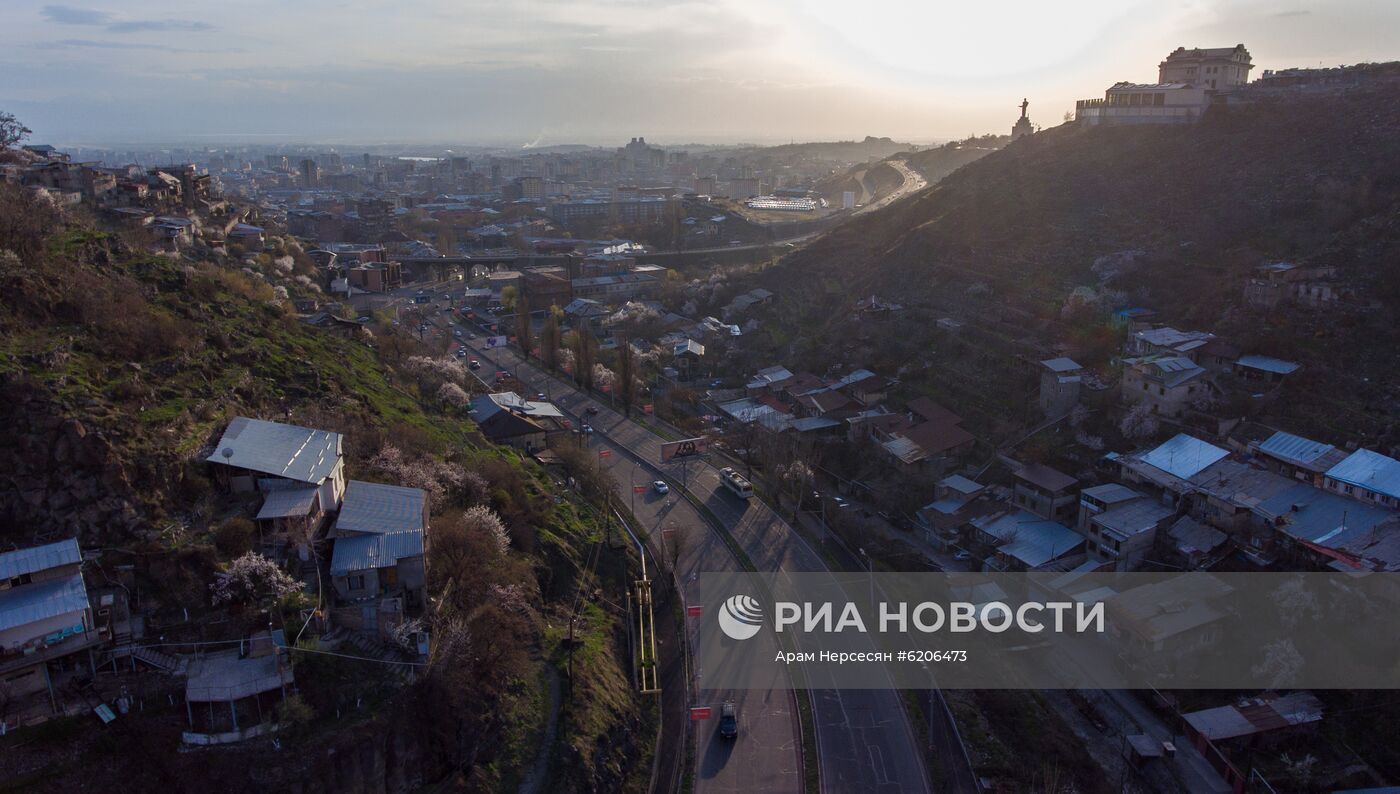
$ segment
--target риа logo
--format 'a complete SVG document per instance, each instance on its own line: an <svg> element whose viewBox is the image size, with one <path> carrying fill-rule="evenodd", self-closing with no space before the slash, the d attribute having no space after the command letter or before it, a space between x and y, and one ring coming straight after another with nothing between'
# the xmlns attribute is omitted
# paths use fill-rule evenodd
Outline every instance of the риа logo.
<svg viewBox="0 0 1400 794"><path fill-rule="evenodd" d="M735 640L745 640L754 636L761 629L763 616L760 604L753 598L747 595L734 595L727 599L718 611L718 622L725 635Z"/></svg>

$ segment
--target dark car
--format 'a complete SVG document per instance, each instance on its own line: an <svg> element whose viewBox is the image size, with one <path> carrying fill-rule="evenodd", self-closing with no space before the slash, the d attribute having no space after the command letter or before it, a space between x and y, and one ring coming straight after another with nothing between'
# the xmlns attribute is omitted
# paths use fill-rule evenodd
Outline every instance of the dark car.
<svg viewBox="0 0 1400 794"><path fill-rule="evenodd" d="M718 729L721 738L732 740L736 738L738 730L737 723L737 711L735 705L731 702L727 702L722 705Z"/></svg>

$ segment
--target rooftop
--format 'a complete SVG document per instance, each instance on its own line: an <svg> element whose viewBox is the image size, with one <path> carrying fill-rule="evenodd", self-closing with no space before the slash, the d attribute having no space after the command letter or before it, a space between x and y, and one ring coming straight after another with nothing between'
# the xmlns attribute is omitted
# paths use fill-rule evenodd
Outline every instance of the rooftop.
<svg viewBox="0 0 1400 794"><path fill-rule="evenodd" d="M87 609L89 605L82 574L76 573L69 576L11 588L0 592L0 631L11 629Z"/></svg>
<svg viewBox="0 0 1400 794"><path fill-rule="evenodd" d="M345 532L383 534L394 532L425 529L426 492L421 489L351 480L347 485L341 509L335 525L337 533Z"/></svg>
<svg viewBox="0 0 1400 794"><path fill-rule="evenodd" d="M1366 449L1358 449L1342 461L1327 471L1326 476L1334 480L1362 488L1400 500L1400 461Z"/></svg>
<svg viewBox="0 0 1400 794"><path fill-rule="evenodd" d="M343 575L350 572L392 567L402 559L424 555L424 536L422 530L407 530L374 535L356 535L339 538L335 541L330 569L331 575Z"/></svg>
<svg viewBox="0 0 1400 794"><path fill-rule="evenodd" d="M1084 543L1083 537L1059 523L1043 519L1024 511L1016 511L974 519L971 523L980 530L1003 542L996 551L1014 557L1030 568L1038 567L1069 552Z"/></svg>
<svg viewBox="0 0 1400 794"><path fill-rule="evenodd" d="M264 502L256 517L259 520L305 516L310 512L320 490L315 486L276 489L268 492Z"/></svg>
<svg viewBox="0 0 1400 794"><path fill-rule="evenodd" d="M341 457L341 437L338 433L242 417L235 417L207 461L312 484L320 484L333 472Z"/></svg>
<svg viewBox="0 0 1400 794"><path fill-rule="evenodd" d="M192 702L225 702L237 700L263 692L278 689L294 680L291 665L283 662L279 651L266 655L240 658L238 649L221 652L211 653L190 662L185 698Z"/></svg>
<svg viewBox="0 0 1400 794"><path fill-rule="evenodd" d="M1186 434L1180 434L1140 457L1140 461L1181 479L1188 479L1212 464L1228 456L1228 451Z"/></svg>
<svg viewBox="0 0 1400 794"><path fill-rule="evenodd" d="M76 538L22 549L0 554L0 580L5 580L40 571L81 562L81 555Z"/></svg>
<svg viewBox="0 0 1400 794"><path fill-rule="evenodd" d="M1064 373L1076 371L1082 369L1081 365L1069 358L1064 357L1045 360L1040 362L1042 366L1053 372L1060 373Z"/></svg>
<svg viewBox="0 0 1400 794"><path fill-rule="evenodd" d="M1074 477L1042 464L1027 464L1015 473L1015 477L1051 492L1066 490L1076 484L1078 480Z"/></svg>
<svg viewBox="0 0 1400 794"><path fill-rule="evenodd" d="M1279 431L1258 445L1258 450L1262 453L1295 465L1308 467L1336 448L1331 445Z"/></svg>
<svg viewBox="0 0 1400 794"><path fill-rule="evenodd" d="M1239 358L1235 363L1239 366L1282 375L1288 375L1299 369L1300 365L1296 363L1261 355L1247 355Z"/></svg>

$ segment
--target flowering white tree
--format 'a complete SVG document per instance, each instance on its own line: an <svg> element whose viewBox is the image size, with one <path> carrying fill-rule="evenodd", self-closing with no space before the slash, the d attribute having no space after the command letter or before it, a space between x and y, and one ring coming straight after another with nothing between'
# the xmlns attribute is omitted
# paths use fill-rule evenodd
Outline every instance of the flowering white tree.
<svg viewBox="0 0 1400 794"><path fill-rule="evenodd" d="M455 383L448 382L444 382L438 390L436 395L438 400L443 403L459 409L467 406L470 402L470 397L464 389Z"/></svg>
<svg viewBox="0 0 1400 794"><path fill-rule="evenodd" d="M1143 401L1134 405L1123 418L1119 426L1121 432L1127 438L1135 440L1149 438L1157 433L1160 425L1158 419L1152 414L1150 406Z"/></svg>
<svg viewBox="0 0 1400 794"><path fill-rule="evenodd" d="M250 551L232 562L225 573L218 576L210 586L213 603L219 605L230 603L264 603L276 600L302 589L301 582L287 574L273 561L255 552Z"/></svg>
<svg viewBox="0 0 1400 794"><path fill-rule="evenodd" d="M602 364L597 362L593 369L593 381L596 388L605 391L611 391L616 381L615 373Z"/></svg>
<svg viewBox="0 0 1400 794"><path fill-rule="evenodd" d="M466 510L463 515L463 521L469 531L482 533L491 538L500 552L504 554L510 549L510 537L507 529L498 514L490 508L483 505L477 505Z"/></svg>

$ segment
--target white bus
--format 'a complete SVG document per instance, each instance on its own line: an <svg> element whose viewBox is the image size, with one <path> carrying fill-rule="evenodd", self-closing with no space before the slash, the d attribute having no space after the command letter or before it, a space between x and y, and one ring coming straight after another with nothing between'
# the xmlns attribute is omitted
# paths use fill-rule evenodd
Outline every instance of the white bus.
<svg viewBox="0 0 1400 794"><path fill-rule="evenodd" d="M753 490L750 482L731 467L726 467L720 470L721 483L731 492L742 499L750 499L753 495Z"/></svg>

